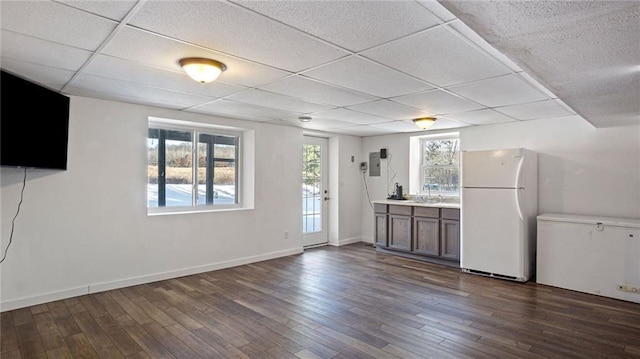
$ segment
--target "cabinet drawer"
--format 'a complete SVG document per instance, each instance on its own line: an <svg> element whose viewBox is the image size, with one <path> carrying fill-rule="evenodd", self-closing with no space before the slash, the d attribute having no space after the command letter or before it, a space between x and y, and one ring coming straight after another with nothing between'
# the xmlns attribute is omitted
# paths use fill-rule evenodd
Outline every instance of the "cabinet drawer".
<svg viewBox="0 0 640 359"><path fill-rule="evenodd" d="M387 213L387 205L385 204L374 204L374 212L379 213Z"/></svg>
<svg viewBox="0 0 640 359"><path fill-rule="evenodd" d="M393 214L404 215L411 216L412 212L412 207L410 206L396 205L389 205L388 209L388 213Z"/></svg>
<svg viewBox="0 0 640 359"><path fill-rule="evenodd" d="M460 216L460 211L459 209L449 208L442 208L442 218L444 219L459 220Z"/></svg>
<svg viewBox="0 0 640 359"><path fill-rule="evenodd" d="M439 208L431 207L423 207L417 206L415 207L414 208L414 216L424 217L431 218L439 218Z"/></svg>

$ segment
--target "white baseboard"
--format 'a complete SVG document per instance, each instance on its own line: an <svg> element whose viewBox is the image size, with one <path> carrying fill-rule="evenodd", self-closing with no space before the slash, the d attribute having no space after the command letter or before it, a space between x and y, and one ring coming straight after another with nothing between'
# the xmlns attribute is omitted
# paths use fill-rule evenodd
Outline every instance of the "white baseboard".
<svg viewBox="0 0 640 359"><path fill-rule="evenodd" d="M294 248L286 250L267 253L259 255L221 262L164 272L106 282L90 284L86 286L74 288L32 296L15 299L0 303L0 312L12 310L88 294L95 293L137 285L186 276L206 272L227 268L293 255L303 253L303 248Z"/></svg>
<svg viewBox="0 0 640 359"><path fill-rule="evenodd" d="M362 238L360 237L351 237L353 238L340 239L338 245L339 246L347 245L360 242L362 241Z"/></svg>
<svg viewBox="0 0 640 359"><path fill-rule="evenodd" d="M0 312L3 312L26 307L55 301L88 294L89 290L87 286L79 287L41 294L35 296L25 297L7 301L0 303Z"/></svg>

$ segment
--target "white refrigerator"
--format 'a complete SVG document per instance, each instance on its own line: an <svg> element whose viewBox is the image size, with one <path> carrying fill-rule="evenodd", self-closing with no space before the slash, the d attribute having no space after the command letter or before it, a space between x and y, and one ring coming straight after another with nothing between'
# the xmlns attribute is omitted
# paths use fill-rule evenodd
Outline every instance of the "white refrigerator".
<svg viewBox="0 0 640 359"><path fill-rule="evenodd" d="M529 281L535 268L537 199L537 152L522 148L511 148L498 150L466 151L462 152L461 243L461 267L463 272L523 282Z"/></svg>

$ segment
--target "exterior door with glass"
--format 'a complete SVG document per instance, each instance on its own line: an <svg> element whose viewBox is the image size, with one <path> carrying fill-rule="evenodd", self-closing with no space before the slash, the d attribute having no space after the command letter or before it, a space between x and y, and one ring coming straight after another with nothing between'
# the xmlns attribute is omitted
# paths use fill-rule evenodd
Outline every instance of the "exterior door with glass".
<svg viewBox="0 0 640 359"><path fill-rule="evenodd" d="M328 181L327 151L328 145L328 140L324 138L305 136L303 144L302 200L302 220L303 246L306 247L324 244L328 243L328 205L329 195L327 183Z"/></svg>

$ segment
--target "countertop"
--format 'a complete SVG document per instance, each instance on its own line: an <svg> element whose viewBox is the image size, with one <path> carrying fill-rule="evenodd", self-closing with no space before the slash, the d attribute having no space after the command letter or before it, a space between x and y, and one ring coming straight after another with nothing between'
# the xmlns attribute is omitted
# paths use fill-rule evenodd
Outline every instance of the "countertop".
<svg viewBox="0 0 640 359"><path fill-rule="evenodd" d="M371 203L378 204L402 205L409 206L432 207L441 208L451 208L460 209L460 203L436 202L437 203L420 202L412 200L397 200L388 199L384 200L376 200Z"/></svg>

